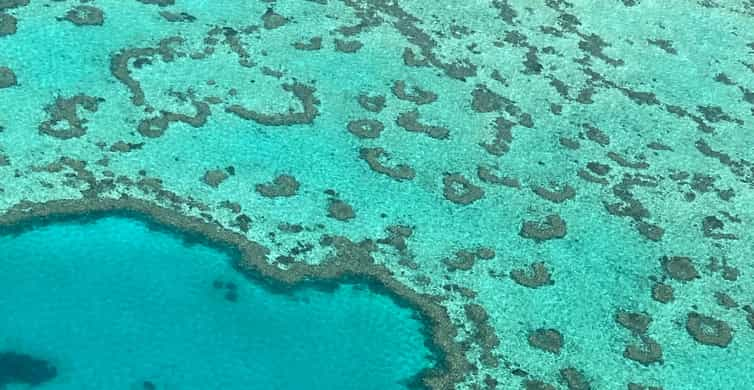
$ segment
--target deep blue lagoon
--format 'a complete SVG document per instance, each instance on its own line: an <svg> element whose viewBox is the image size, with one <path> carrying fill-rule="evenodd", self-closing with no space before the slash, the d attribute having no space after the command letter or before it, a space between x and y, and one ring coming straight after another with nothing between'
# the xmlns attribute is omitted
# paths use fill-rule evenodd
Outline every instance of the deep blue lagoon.
<svg viewBox="0 0 754 390"><path fill-rule="evenodd" d="M168 231L153 231L141 220L112 216L82 224L75 220L44 225L17 235L0 235L0 283L5 291L0 298L0 352L11 352L49 363L46 369L37 368L37 374L43 376L51 370L57 375L34 389L62 389L396 389L405 388L412 377L433 364L433 357L425 345L422 324L411 310L357 284L343 284L334 291L306 287L287 294L271 291L246 279L233 269L228 253L200 244L190 244ZM13 375L4 376L0 366L0 381L14 383ZM8 386L8 390L27 387L18 383ZM31 368L14 370L19 377Z"/></svg>

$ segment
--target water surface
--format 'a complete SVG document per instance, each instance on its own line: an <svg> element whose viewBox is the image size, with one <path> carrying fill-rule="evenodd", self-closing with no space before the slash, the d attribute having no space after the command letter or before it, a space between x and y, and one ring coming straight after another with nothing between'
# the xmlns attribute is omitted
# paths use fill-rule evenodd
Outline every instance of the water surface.
<svg viewBox="0 0 754 390"><path fill-rule="evenodd" d="M37 389L141 389L153 384L159 389L396 389L405 388L406 381L434 362L424 343L421 324L412 311L357 284L345 284L333 292L312 288L300 289L289 295L274 293L252 283L232 269L228 253L202 245L188 245L172 233L150 230L143 222L123 217L108 217L89 223L59 222L16 235L0 235L0 284L6 292L0 298L0 352L10 351L47 361L58 374Z"/></svg>

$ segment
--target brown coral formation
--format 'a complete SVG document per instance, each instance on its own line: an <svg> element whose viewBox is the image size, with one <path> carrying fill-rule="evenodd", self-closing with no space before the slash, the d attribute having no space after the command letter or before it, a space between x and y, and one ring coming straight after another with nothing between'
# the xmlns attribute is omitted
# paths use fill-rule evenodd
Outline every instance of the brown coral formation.
<svg viewBox="0 0 754 390"><path fill-rule="evenodd" d="M197 18L185 12L178 12L162 11L159 13L167 22L194 22Z"/></svg>
<svg viewBox="0 0 754 390"><path fill-rule="evenodd" d="M363 47L363 42L356 40L347 40L335 39L334 42L336 51L344 53L354 53Z"/></svg>
<svg viewBox="0 0 754 390"><path fill-rule="evenodd" d="M645 335L640 336L641 344L629 344L624 351L624 357L646 366L655 363L661 363L663 360L663 353L661 345L651 338Z"/></svg>
<svg viewBox="0 0 754 390"><path fill-rule="evenodd" d="M652 287L651 292L652 298L656 301L663 303L668 303L674 299L674 291L671 285L661 283L655 283Z"/></svg>
<svg viewBox="0 0 754 390"><path fill-rule="evenodd" d="M293 45L294 48L298 50L309 51L313 51L321 49L322 45L322 38L318 36L309 39L309 42L295 42Z"/></svg>
<svg viewBox="0 0 754 390"><path fill-rule="evenodd" d="M352 206L341 200L335 199L331 199L328 206L328 217L336 219L340 221L347 221L351 219L355 218L356 214L352 207Z"/></svg>
<svg viewBox="0 0 754 390"><path fill-rule="evenodd" d="M116 152L125 153L135 150L141 149L146 143L129 143L122 141L117 141L108 149L112 152Z"/></svg>
<svg viewBox="0 0 754 390"><path fill-rule="evenodd" d="M642 334L647 331L652 320L648 314L644 313L638 313L619 310L615 315L614 319L619 324L637 334Z"/></svg>
<svg viewBox="0 0 754 390"><path fill-rule="evenodd" d="M289 20L285 17L275 12L274 12L272 8L268 8L266 12L262 15L263 25L264 28L270 30L278 28L288 23Z"/></svg>
<svg viewBox="0 0 754 390"><path fill-rule="evenodd" d="M175 4L175 0L136 0L139 2L144 4L157 5L161 7L162 7Z"/></svg>
<svg viewBox="0 0 754 390"><path fill-rule="evenodd" d="M252 120L263 125L274 126L286 126L304 124L311 124L319 113L317 106L321 103L315 96L316 88L298 82L283 84L282 87L285 91L292 93L301 103L303 107L303 112L293 112L269 114L247 109L239 105L232 105L226 108L226 111L233 113L245 120Z"/></svg>
<svg viewBox="0 0 754 390"><path fill-rule="evenodd" d="M364 109L371 112L377 113L381 112L384 108L386 103L386 98L382 95L370 95L365 93L361 93L357 98L357 103Z"/></svg>
<svg viewBox="0 0 754 390"><path fill-rule="evenodd" d="M290 197L295 196L301 184L291 175L283 174L274 178L271 183L258 184L254 187L258 193L265 197L271 198L278 197Z"/></svg>
<svg viewBox="0 0 754 390"><path fill-rule="evenodd" d="M67 12L63 19L68 21L77 26L101 26L104 22L104 12L100 9L96 7L85 5L80 5L73 8Z"/></svg>
<svg viewBox="0 0 754 390"><path fill-rule="evenodd" d="M197 112L192 116L181 113L175 113L161 110L158 116L142 120L137 127L138 132L145 137L154 138L162 136L171 123L178 122L184 123L196 128L203 127L211 113L209 105L201 101L192 101L192 104Z"/></svg>
<svg viewBox="0 0 754 390"><path fill-rule="evenodd" d="M559 354L564 342L563 337L560 332L555 329L537 329L530 332L527 339L530 346L537 348L550 353Z"/></svg>
<svg viewBox="0 0 754 390"><path fill-rule="evenodd" d="M397 125L410 132L414 132L423 133L432 138L443 140L448 138L450 132L447 128L439 126L430 125L419 122L420 115L417 109L412 111L400 113L396 121Z"/></svg>
<svg viewBox="0 0 754 390"><path fill-rule="evenodd" d="M562 381L566 386L568 390L590 390L591 386L589 382L586 378L583 372L577 369L572 367L567 367L569 368L564 368L559 371L560 377Z"/></svg>
<svg viewBox="0 0 754 390"><path fill-rule="evenodd" d="M733 334L731 327L724 321L695 312L689 312L687 316L686 328L687 332L691 335L694 340L701 344L721 347L724 348L728 346L732 340Z"/></svg>
<svg viewBox="0 0 754 390"><path fill-rule="evenodd" d="M219 169L212 169L214 170L209 170L205 172L204 176L202 177L202 181L206 184L216 189L224 180L228 179L229 175L225 170Z"/></svg>
<svg viewBox="0 0 754 390"><path fill-rule="evenodd" d="M547 240L563 238L567 233L567 227L565 222L558 214L551 214L545 217L545 221L523 221L519 235L525 238L531 239L537 242L542 242Z"/></svg>
<svg viewBox="0 0 754 390"><path fill-rule="evenodd" d="M17 85L17 79L15 74L9 67L0 66L0 89L12 87Z"/></svg>
<svg viewBox="0 0 754 390"><path fill-rule="evenodd" d="M0 37L15 34L17 30L17 19L12 15L7 14L0 12Z"/></svg>
<svg viewBox="0 0 754 390"><path fill-rule="evenodd" d="M384 129L384 125L380 121L372 119L359 119L353 120L348 122L347 127L349 132L362 139L371 139L378 138L380 134Z"/></svg>
<svg viewBox="0 0 754 390"><path fill-rule="evenodd" d="M474 324L476 329L473 336L476 341L482 350L482 355L480 359L481 363L486 367L493 368L499 365L498 357L494 355L493 350L499 346L500 342L498 337L489 321L489 316L485 309L480 305L472 303L464 305L464 311L468 319Z"/></svg>
<svg viewBox="0 0 754 390"><path fill-rule="evenodd" d="M484 192L481 187L476 186L462 175L458 173L444 175L443 180L444 189L443 192L445 198L454 203L462 205L468 205L480 199L484 196Z"/></svg>
<svg viewBox="0 0 754 390"><path fill-rule="evenodd" d="M537 288L554 284L549 271L545 263L543 262L535 262L529 266L529 269L515 269L510 272L510 277L518 284L530 288Z"/></svg>
<svg viewBox="0 0 754 390"><path fill-rule="evenodd" d="M551 190L541 186L536 186L532 188L533 192L539 196L545 199L554 203L562 203L566 201L575 197L575 190L571 185L565 184L558 190Z"/></svg>
<svg viewBox="0 0 754 390"><path fill-rule="evenodd" d="M413 86L408 88L404 80L396 80L393 84L391 88L392 91L395 96L400 99L412 102L418 105L430 104L437 100L437 95L431 91L425 90L417 86Z"/></svg>
<svg viewBox="0 0 754 390"><path fill-rule="evenodd" d="M138 66L137 63L149 63L151 58L159 54L164 62L170 62L174 60L176 55L172 45L180 44L184 42L184 38L177 36L173 36L161 40L156 47L124 49L111 56L110 67L111 74L128 88L132 95L131 100L134 105L141 106L145 104L145 96L139 82L132 77L129 67L129 62L134 59L134 66Z"/></svg>
<svg viewBox="0 0 754 390"><path fill-rule="evenodd" d="M509 187L516 188L520 188L521 185L518 179L508 176L501 176L498 172L499 168L495 166L483 165L479 165L477 168L477 175L481 181L489 184L502 185Z"/></svg>
<svg viewBox="0 0 754 390"><path fill-rule="evenodd" d="M522 382L522 388L526 390L556 390L556 387L541 380L527 379Z"/></svg>
<svg viewBox="0 0 754 390"><path fill-rule="evenodd" d="M61 96L57 97L54 103L46 107L45 110L50 118L39 125L39 129L40 133L52 136L61 139L68 139L82 136L86 133L87 127L85 126L87 120L79 117L77 110L79 106L83 109L90 112L96 112L103 99L82 94L78 94L69 98L65 98ZM61 122L67 122L69 128L60 129L58 125Z"/></svg>
<svg viewBox="0 0 754 390"><path fill-rule="evenodd" d="M693 263L689 257L675 256L669 257L664 255L661 259L661 264L665 272L672 278L683 282L687 282L699 278L700 276Z"/></svg>
<svg viewBox="0 0 754 390"><path fill-rule="evenodd" d="M388 158L391 156L382 148L376 147L378 148L361 148L359 154L361 159L367 162L371 170L378 173L386 175L398 181L411 180L415 177L415 170L406 164L397 164L391 167L386 165L380 161L383 158Z"/></svg>

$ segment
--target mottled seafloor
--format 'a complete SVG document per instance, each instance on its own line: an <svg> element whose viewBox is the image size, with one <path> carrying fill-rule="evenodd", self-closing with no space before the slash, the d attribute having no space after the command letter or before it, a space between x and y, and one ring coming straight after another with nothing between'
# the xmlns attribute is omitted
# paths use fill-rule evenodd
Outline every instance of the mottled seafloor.
<svg viewBox="0 0 754 390"><path fill-rule="evenodd" d="M332 242L358 247L369 267L384 266L403 287L439 299L457 333L453 337L467 363L460 378L443 386L461 389L754 389L754 141L754 3L750 1L548 0L434 1L344 0L214 1L192 0L104 0L84 1L0 0L0 210L17 212L50 200L138 199L224 226L267 248L266 261L281 269L295 269L297 263L319 264L335 257Z"/></svg>

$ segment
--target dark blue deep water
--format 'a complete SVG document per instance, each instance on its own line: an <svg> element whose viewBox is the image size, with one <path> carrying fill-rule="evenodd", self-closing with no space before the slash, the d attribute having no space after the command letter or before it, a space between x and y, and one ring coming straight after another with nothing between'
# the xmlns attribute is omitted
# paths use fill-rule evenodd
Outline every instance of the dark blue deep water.
<svg viewBox="0 0 754 390"><path fill-rule="evenodd" d="M27 388L29 383L39 382L38 389L392 389L405 388L411 377L435 362L424 343L422 324L413 312L359 284L345 284L333 291L305 287L289 294L274 293L244 278L232 268L228 253L200 244L189 244L170 232L150 230L144 222L124 217L107 217L85 224L69 221L45 225L16 235L0 235L0 330L0 388Z"/></svg>

